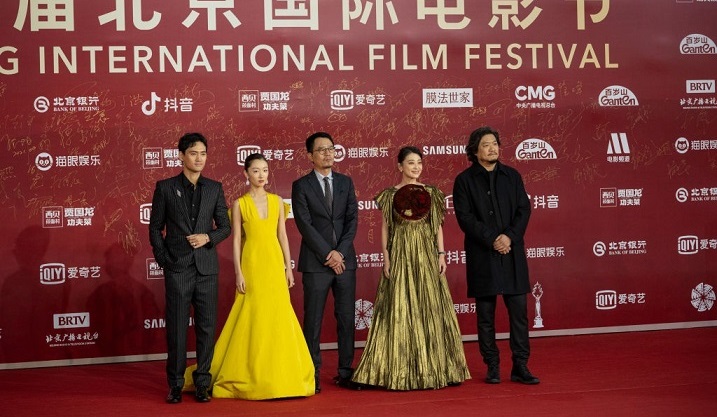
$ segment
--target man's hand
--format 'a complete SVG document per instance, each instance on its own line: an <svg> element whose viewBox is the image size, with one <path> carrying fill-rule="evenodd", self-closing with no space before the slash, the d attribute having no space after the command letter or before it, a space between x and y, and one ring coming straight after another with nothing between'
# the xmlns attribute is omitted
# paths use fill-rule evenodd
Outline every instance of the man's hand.
<svg viewBox="0 0 717 417"><path fill-rule="evenodd" d="M505 234L501 234L496 239L493 244L493 248L501 254L504 255L510 252L512 242L510 238Z"/></svg>

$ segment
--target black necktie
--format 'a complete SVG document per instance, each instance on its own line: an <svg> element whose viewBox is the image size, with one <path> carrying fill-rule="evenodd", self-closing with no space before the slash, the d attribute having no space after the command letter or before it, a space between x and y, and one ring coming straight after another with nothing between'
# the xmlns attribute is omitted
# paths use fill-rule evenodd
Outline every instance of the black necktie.
<svg viewBox="0 0 717 417"><path fill-rule="evenodd" d="M332 211L332 204L333 200L331 187L331 183L329 177L324 177L324 196L325 202L328 208L330 214Z"/></svg>

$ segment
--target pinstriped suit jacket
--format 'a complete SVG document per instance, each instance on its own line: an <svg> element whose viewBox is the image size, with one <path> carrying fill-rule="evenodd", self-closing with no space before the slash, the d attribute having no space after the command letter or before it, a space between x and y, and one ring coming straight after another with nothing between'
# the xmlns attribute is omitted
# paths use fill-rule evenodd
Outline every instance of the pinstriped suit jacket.
<svg viewBox="0 0 717 417"><path fill-rule="evenodd" d="M155 259L160 266L171 271L180 272L187 268L193 259L200 274L205 275L216 275L220 270L215 246L230 235L231 229L222 183L200 176L199 181L201 185L201 203L195 227L191 225L190 216L183 198L182 173L177 176L158 181L153 195L151 215L149 225L149 235ZM210 243L194 250L186 239L187 235L205 233L210 237Z"/></svg>
<svg viewBox="0 0 717 417"><path fill-rule="evenodd" d="M357 268L356 256L353 241L357 231L358 217L358 206L355 193L354 185L350 177L332 171L333 183L333 209L331 215L324 201L324 192L313 170L306 175L294 181L292 188L292 207L297 228L302 236L298 265L298 271L303 272L330 272L330 268L324 266L325 258L331 250L336 249L344 255L346 270L353 270ZM334 230L337 242L335 248L332 244Z"/></svg>

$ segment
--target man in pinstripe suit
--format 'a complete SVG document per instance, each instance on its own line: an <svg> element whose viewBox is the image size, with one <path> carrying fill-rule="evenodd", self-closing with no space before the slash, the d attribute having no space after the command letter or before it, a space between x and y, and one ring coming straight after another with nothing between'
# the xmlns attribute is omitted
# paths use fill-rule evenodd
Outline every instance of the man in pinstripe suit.
<svg viewBox="0 0 717 417"><path fill-rule="evenodd" d="M164 269L165 278L166 326L168 353L166 370L170 392L166 399L168 403L181 403L186 365L186 344L191 304L194 308L194 321L197 355L197 369L192 376L196 387L195 398L200 402L208 402L210 398L208 390L211 379L209 371L213 355L217 310L219 264L215 246L229 236L231 231L222 184L200 175L207 159L207 141L200 133L188 133L180 138L178 148L183 170L179 175L157 182L153 197L149 229L150 240L156 262Z"/></svg>

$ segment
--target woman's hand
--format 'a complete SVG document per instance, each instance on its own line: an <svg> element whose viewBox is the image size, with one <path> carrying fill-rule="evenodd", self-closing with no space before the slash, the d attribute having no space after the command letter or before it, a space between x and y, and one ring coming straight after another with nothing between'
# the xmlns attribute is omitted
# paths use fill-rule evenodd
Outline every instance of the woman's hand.
<svg viewBox="0 0 717 417"><path fill-rule="evenodd" d="M447 268L447 266L445 258L445 253L441 253L443 254L439 254L439 274L441 275L445 275Z"/></svg>
<svg viewBox="0 0 717 417"><path fill-rule="evenodd" d="M290 268L286 268L285 272L288 288L290 288L294 287L295 283L292 270Z"/></svg>
<svg viewBox="0 0 717 417"><path fill-rule="evenodd" d="M243 276L240 272L240 274L237 274L236 281L236 287L238 292L242 294L246 294L246 284Z"/></svg>

